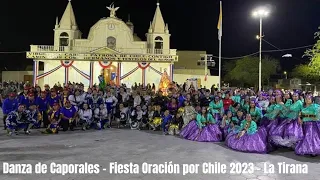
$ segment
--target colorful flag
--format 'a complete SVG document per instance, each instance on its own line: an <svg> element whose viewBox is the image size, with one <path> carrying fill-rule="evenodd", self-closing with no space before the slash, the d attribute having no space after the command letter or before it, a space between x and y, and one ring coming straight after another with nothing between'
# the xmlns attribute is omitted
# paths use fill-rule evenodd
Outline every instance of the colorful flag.
<svg viewBox="0 0 320 180"><path fill-rule="evenodd" d="M220 13L217 27L218 31L218 39L221 40L222 34L222 1L220 1Z"/></svg>

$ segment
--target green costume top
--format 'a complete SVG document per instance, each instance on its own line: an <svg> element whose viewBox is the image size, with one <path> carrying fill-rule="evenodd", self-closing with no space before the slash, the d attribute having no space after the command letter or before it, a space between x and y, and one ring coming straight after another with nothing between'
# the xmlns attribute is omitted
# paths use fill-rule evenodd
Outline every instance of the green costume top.
<svg viewBox="0 0 320 180"><path fill-rule="evenodd" d="M307 107L302 108L301 113L301 118L303 121L304 122L315 121L319 121L320 117L319 106L318 104L312 104Z"/></svg>
<svg viewBox="0 0 320 180"><path fill-rule="evenodd" d="M241 101L241 96L239 95L235 95L234 97L233 95L231 99L235 102L236 102L240 103Z"/></svg>
<svg viewBox="0 0 320 180"><path fill-rule="evenodd" d="M286 103L284 104L286 107L290 107L293 103L294 102L290 99L287 99Z"/></svg>
<svg viewBox="0 0 320 180"><path fill-rule="evenodd" d="M290 119L294 119L298 118L299 114L301 111L303 107L303 104L301 100L299 100L297 101L288 107L288 113L286 115L287 118Z"/></svg>
<svg viewBox="0 0 320 180"><path fill-rule="evenodd" d="M229 112L230 110L233 116L237 115L237 111L239 111L232 106L231 104L229 107Z"/></svg>
<svg viewBox="0 0 320 180"><path fill-rule="evenodd" d="M252 135L250 134L255 134L257 132L258 128L256 122L252 121L250 123L249 121L250 125L249 127L245 127L249 125L248 123L247 125L248 121L247 120L243 120L241 123L240 127L240 131L245 130L246 128L246 133Z"/></svg>
<svg viewBox="0 0 320 180"><path fill-rule="evenodd" d="M198 127L202 128L202 127L206 126L207 123L211 123L215 124L216 122L216 121L210 113L208 113L206 118L201 114L197 114L196 120L197 122Z"/></svg>
<svg viewBox="0 0 320 180"><path fill-rule="evenodd" d="M249 104L246 104L244 99L241 100L241 105L242 109L246 110L249 109L250 105L250 102L247 103Z"/></svg>
<svg viewBox="0 0 320 180"><path fill-rule="evenodd" d="M273 104L269 106L268 106L266 110L266 112L264 116L265 117L269 119L270 120L274 120L274 116L273 112L276 105L277 104Z"/></svg>
<svg viewBox="0 0 320 180"><path fill-rule="evenodd" d="M250 113L251 116L253 121L258 122L262 117L262 112L260 108L256 107L253 109L251 108L247 109L247 112Z"/></svg>
<svg viewBox="0 0 320 180"><path fill-rule="evenodd" d="M223 110L223 103L221 99L217 104L215 101L211 101L209 104L209 108L211 112L211 113L215 114L218 113L222 113L220 114L224 113Z"/></svg>

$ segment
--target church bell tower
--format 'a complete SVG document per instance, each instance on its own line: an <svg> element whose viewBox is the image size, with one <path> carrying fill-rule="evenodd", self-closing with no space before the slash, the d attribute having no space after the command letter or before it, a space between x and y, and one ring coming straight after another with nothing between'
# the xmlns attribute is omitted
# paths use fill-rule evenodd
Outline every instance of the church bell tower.
<svg viewBox="0 0 320 180"><path fill-rule="evenodd" d="M68 4L60 21L60 24L57 16L56 21L54 32L54 45L55 47L64 46L73 46L74 44L74 39L81 39L81 36L82 34L78 28L75 17L71 2L71 0L69 0Z"/></svg>
<svg viewBox="0 0 320 180"><path fill-rule="evenodd" d="M147 37L147 43L149 53L160 54L169 54L170 44L170 37L171 35L169 33L168 24L165 24L160 8L160 4L159 2L155 5L157 5L153 20L154 21L150 22L150 26L146 35Z"/></svg>

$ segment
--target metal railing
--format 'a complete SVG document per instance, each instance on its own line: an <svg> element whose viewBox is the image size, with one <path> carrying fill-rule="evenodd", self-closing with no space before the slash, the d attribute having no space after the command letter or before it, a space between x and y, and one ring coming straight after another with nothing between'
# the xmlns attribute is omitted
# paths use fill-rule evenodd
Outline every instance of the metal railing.
<svg viewBox="0 0 320 180"><path fill-rule="evenodd" d="M80 53L91 53L98 52L102 49L108 47L90 47L70 46L60 46L42 45L31 45L30 47L30 51L33 52L51 52L49 53L57 52L61 52ZM115 48L114 51L120 53L140 54L161 54L172 55L176 55L176 49L159 49L135 48Z"/></svg>

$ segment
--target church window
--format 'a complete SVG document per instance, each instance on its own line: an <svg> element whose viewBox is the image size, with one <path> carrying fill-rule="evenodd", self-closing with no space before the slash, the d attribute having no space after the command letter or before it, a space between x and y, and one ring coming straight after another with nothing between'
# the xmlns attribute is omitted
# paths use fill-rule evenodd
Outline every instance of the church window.
<svg viewBox="0 0 320 180"><path fill-rule="evenodd" d="M115 49L116 47L116 38L111 36L107 38L107 47L111 49Z"/></svg>
<svg viewBox="0 0 320 180"><path fill-rule="evenodd" d="M69 35L65 32L64 32L60 34L60 46L68 46L69 44Z"/></svg>
<svg viewBox="0 0 320 180"><path fill-rule="evenodd" d="M155 53L158 54L162 54L163 52L162 48L163 50L163 38L159 36L158 35L155 39Z"/></svg>

